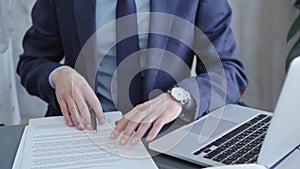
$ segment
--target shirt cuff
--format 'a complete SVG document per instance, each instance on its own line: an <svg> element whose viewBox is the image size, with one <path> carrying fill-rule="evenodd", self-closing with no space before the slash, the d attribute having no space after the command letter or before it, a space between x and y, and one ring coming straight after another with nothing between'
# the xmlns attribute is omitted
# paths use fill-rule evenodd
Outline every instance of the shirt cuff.
<svg viewBox="0 0 300 169"><path fill-rule="evenodd" d="M50 74L48 78L48 81L50 85L54 90L55 88L55 86L51 80L52 75L57 71L65 67L69 67L67 66L61 66L53 70Z"/></svg>

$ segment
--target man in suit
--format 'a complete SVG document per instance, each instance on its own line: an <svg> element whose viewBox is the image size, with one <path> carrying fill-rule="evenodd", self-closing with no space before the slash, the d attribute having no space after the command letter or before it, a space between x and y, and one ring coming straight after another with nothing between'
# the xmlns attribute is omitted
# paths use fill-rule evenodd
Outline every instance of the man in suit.
<svg viewBox="0 0 300 169"><path fill-rule="evenodd" d="M237 103L247 86L247 80L241 63L236 56L236 46L230 26L232 12L226 0L94 0L37 0L32 13L33 24L24 37L24 53L21 55L17 71L21 78L22 83L30 93L39 97L49 103L48 110L46 116L63 115L69 126L76 125L79 130L92 129L88 105L94 110L100 122L104 122L103 112L119 109L126 113L124 117L116 123L116 128L111 134L111 139L115 139L121 134L120 144L136 144L149 129L146 141L152 141L164 125L174 120L183 114L193 120L199 118L203 113L227 103ZM109 52L104 53L105 57L97 69L96 81L90 83L86 74L74 69L81 51L88 40L95 32L114 20L137 13L149 13L143 17L134 17L124 24L115 24L115 29L111 29L109 36L98 37L104 44L99 47L115 43L120 35L119 31L134 30L138 33L143 25L150 32L128 37L125 41L117 43ZM204 33L214 46L224 74L225 88L213 89L214 85L209 83L210 79L208 70L220 69L204 63L203 59L197 59L196 70L197 76L193 77L184 76L183 66L167 59L170 52L190 68L196 51L190 48L199 45L199 36L190 36L181 25L176 23L151 13L158 13L182 19L193 25ZM126 67L147 67L133 78L128 90L119 89L117 94L120 99L124 95L128 95L134 108L130 110L121 106L122 98L116 105L113 97L115 91L111 84L114 72L128 56L141 49L161 49L157 51L147 53L145 58ZM167 32L176 31L184 38L191 41L191 47L179 40L156 32L157 28ZM174 68L174 75L170 76L167 72L159 69L161 65ZM212 95L225 97L224 103L218 102L212 105ZM156 88L163 92L159 94L153 94ZM209 60L210 49L204 59ZM122 80L118 80L118 86L123 86ZM65 64L58 63L65 57ZM126 74L126 69L117 73ZM196 83L196 88L191 85L192 81ZM123 78L122 74L118 74L119 79ZM96 55L102 52L97 50Z"/></svg>

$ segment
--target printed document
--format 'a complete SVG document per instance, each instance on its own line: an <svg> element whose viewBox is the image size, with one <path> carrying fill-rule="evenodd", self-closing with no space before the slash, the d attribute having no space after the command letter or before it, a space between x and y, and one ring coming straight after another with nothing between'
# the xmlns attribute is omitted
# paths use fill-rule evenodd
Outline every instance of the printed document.
<svg viewBox="0 0 300 169"><path fill-rule="evenodd" d="M36 119L32 119L24 132L14 164L14 168L42 169L63 168L61 169L78 168L127 168L131 168L138 165L143 168L157 168L141 141L136 147L128 146L121 146L118 144L118 140L110 140L109 135L115 126L114 122L122 117L121 112L112 112L108 113L105 113L106 119L106 123L102 125L98 123L98 129L97 133L93 131L79 131L74 127L67 127L63 117L55 117Z"/></svg>

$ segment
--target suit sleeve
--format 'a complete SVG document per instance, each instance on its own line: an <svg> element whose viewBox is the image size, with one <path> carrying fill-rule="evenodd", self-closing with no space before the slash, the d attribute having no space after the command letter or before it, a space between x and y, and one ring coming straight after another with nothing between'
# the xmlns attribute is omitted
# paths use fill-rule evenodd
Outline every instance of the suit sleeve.
<svg viewBox="0 0 300 169"><path fill-rule="evenodd" d="M232 13L230 6L226 0L203 0L199 2L198 11L196 18L196 25L209 40L210 44L203 43L202 35L196 35L194 42L195 48L202 50L201 55L197 57L197 63L196 70L197 76L186 79L178 84L187 90L188 90L196 101L197 105L196 113L193 118L196 119L203 115L203 113L230 103L237 103L248 84L248 81L244 72L244 69L242 64L237 57L236 46L232 31L230 28ZM195 87L193 87L192 83L196 83L198 92L195 91ZM213 58L214 53L216 53L217 57ZM213 50L209 47L214 46ZM204 47L200 46L204 44Z"/></svg>
<svg viewBox="0 0 300 169"><path fill-rule="evenodd" d="M20 75L22 84L27 90L31 94L39 97L53 106L59 111L60 110L57 102L54 89L50 85L48 81L49 74L55 69L60 66L59 62L63 59L64 53L60 37L55 8L55 6L52 0L37 0L33 8L32 15L32 26L27 32L24 38L23 43L24 53L20 57L17 69L17 73Z"/></svg>

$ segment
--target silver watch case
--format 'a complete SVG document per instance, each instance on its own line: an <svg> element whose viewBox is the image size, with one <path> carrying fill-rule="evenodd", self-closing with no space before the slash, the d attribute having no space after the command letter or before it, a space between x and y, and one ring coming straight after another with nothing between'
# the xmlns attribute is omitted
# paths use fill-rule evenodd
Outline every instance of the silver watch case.
<svg viewBox="0 0 300 169"><path fill-rule="evenodd" d="M185 89L179 87L175 87L170 90L168 92L173 100L179 103L183 106L186 106L187 104L191 99L190 93L185 90Z"/></svg>

